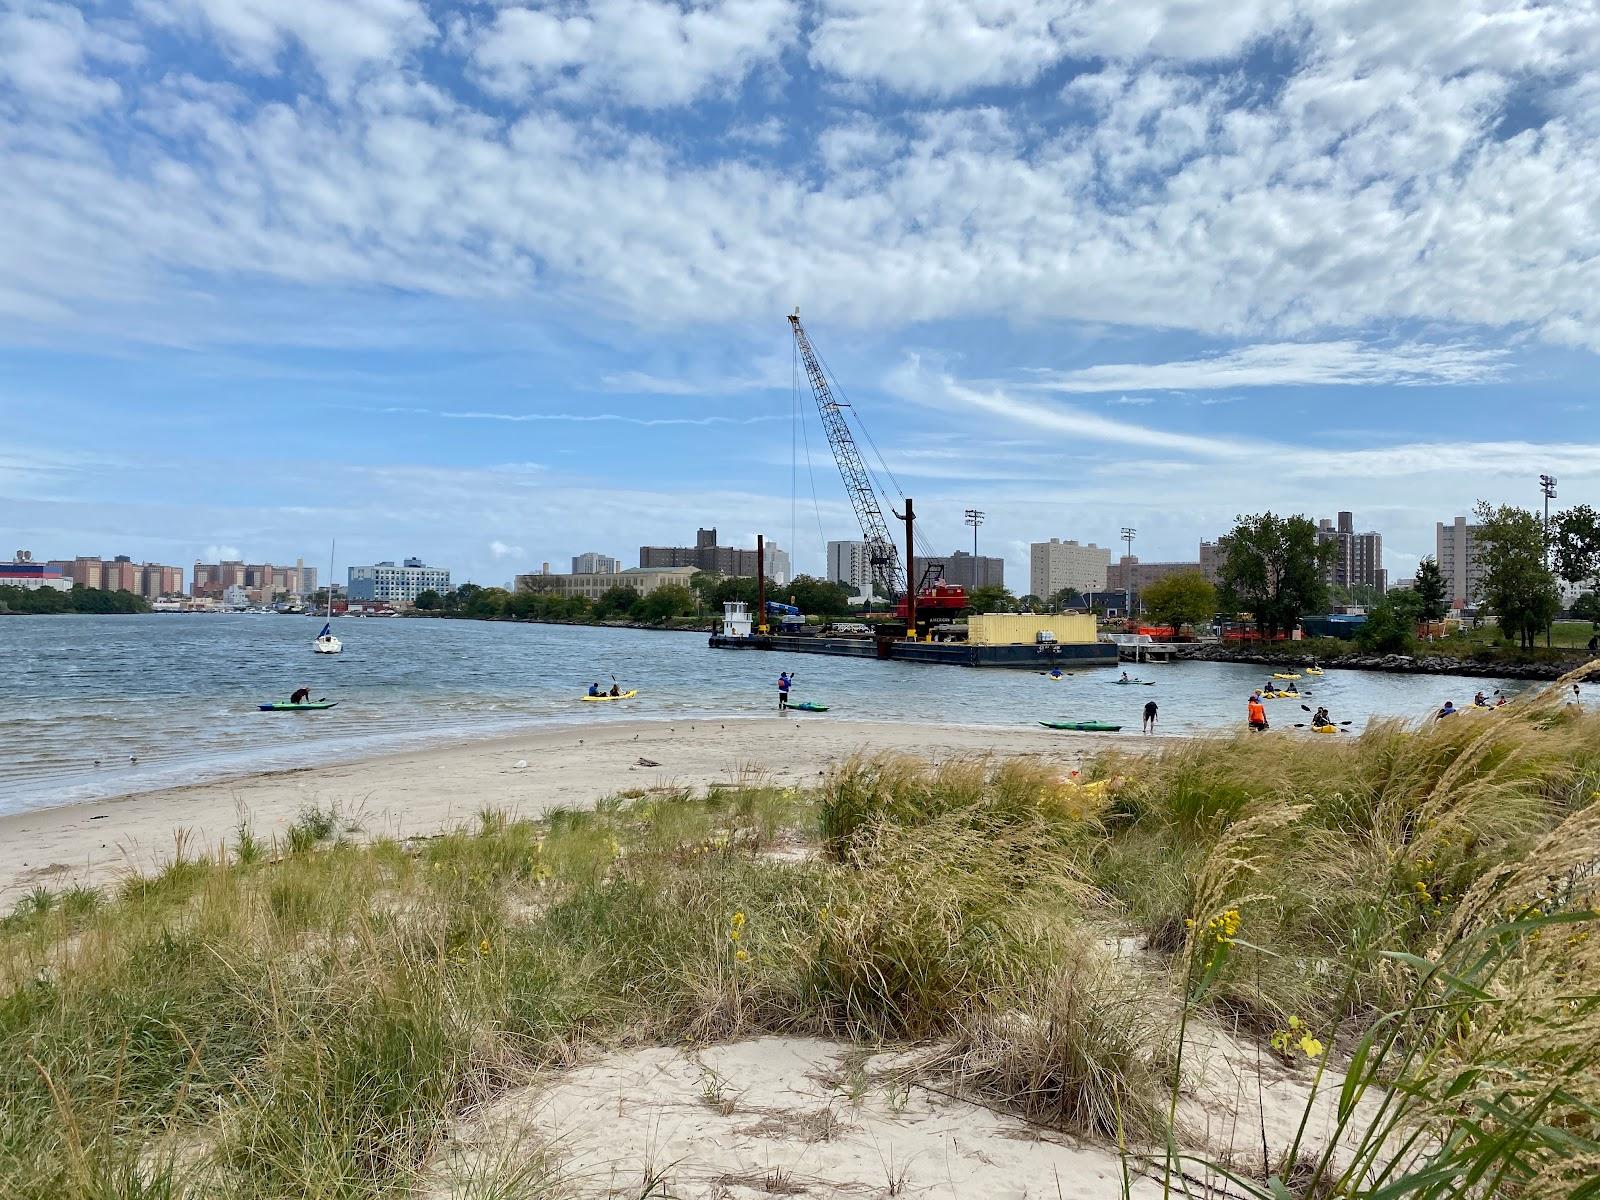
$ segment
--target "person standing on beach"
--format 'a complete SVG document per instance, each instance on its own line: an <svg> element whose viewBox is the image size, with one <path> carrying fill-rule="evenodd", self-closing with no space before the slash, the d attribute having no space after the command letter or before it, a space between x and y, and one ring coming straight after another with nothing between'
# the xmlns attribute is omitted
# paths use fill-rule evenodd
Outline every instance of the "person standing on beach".
<svg viewBox="0 0 1600 1200"><path fill-rule="evenodd" d="M1247 705L1247 718L1249 727L1255 731L1266 731L1269 727L1265 710L1259 692L1252 692Z"/></svg>
<svg viewBox="0 0 1600 1200"><path fill-rule="evenodd" d="M1145 704L1143 712L1143 732L1149 734L1154 732L1158 710L1156 701L1150 701Z"/></svg>
<svg viewBox="0 0 1600 1200"><path fill-rule="evenodd" d="M780 673L777 685L778 689L778 708L780 713L787 710L789 694L792 682L792 676L787 671Z"/></svg>

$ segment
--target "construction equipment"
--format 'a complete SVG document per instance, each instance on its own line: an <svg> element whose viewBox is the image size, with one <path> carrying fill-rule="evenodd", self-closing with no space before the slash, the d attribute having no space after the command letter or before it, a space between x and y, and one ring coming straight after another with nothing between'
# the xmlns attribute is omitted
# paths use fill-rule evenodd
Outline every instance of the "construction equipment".
<svg viewBox="0 0 1600 1200"><path fill-rule="evenodd" d="M919 622L937 614L950 615L966 607L965 589L944 583L941 571L929 571L912 587L888 528L875 486L842 409L850 405L838 399L796 311L788 316L795 344L815 398L825 432L864 537L874 582L885 594L896 599L896 615L907 621L908 631L915 635ZM905 515L895 514L906 525L908 565L912 560L915 515L912 501L905 500Z"/></svg>

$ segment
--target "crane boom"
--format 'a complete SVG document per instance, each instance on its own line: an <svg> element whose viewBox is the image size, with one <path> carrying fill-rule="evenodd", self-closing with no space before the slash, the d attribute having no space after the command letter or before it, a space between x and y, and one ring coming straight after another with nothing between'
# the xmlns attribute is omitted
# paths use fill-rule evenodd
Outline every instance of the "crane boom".
<svg viewBox="0 0 1600 1200"><path fill-rule="evenodd" d="M864 536L875 582L891 599L907 591L907 578L900 562L895 543L891 537L869 474L841 408L847 406L835 399L825 374L800 321L797 311L788 316L797 349L805 368L829 442Z"/></svg>

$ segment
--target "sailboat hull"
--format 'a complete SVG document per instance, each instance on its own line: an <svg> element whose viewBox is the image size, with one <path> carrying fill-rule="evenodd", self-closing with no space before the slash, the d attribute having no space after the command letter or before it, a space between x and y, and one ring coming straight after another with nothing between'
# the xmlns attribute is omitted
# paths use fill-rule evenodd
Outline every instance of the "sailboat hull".
<svg viewBox="0 0 1600 1200"><path fill-rule="evenodd" d="M316 639L313 645L314 652L321 654L337 654L342 652L342 642L337 637L327 636Z"/></svg>

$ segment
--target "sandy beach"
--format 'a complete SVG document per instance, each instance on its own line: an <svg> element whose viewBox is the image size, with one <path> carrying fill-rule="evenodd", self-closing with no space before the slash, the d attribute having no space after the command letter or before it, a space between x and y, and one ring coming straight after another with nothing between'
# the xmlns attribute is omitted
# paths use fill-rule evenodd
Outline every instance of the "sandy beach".
<svg viewBox="0 0 1600 1200"><path fill-rule="evenodd" d="M133 871L147 871L171 859L180 843L189 854L216 851L244 821L262 841L280 837L303 805L337 806L342 818L366 836L423 836L474 818L484 808L533 818L554 805L584 806L621 791L667 786L699 788L759 772L784 785L811 780L857 750L904 751L935 759L975 753L1044 757L1071 770L1084 756L1116 741L1127 746L1128 738L1038 730L772 718L767 720L640 722L536 730L507 737L148 792L0 817L0 908L10 906L21 892L40 885L56 889L76 883L101 884Z"/></svg>

